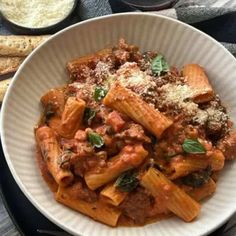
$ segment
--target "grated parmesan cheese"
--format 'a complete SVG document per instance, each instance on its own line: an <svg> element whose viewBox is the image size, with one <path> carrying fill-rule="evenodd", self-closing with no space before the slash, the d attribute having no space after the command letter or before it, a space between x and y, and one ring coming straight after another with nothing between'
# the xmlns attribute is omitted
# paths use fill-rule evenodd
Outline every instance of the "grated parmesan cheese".
<svg viewBox="0 0 236 236"><path fill-rule="evenodd" d="M88 98L93 96L94 91L95 87L95 84L93 85L86 83L75 82L71 84L68 86L75 88L78 92L79 90L82 94L83 92L84 97Z"/></svg>
<svg viewBox="0 0 236 236"><path fill-rule="evenodd" d="M205 110L198 109L197 113L196 114L193 118L193 121L201 125L203 125L207 122L208 118L208 115L207 111L203 111Z"/></svg>
<svg viewBox="0 0 236 236"><path fill-rule="evenodd" d="M183 101L191 97L192 95L192 91L188 85L182 85L170 84L166 84L161 87L161 91L162 89L165 93L166 100L176 103L183 103Z"/></svg>
<svg viewBox="0 0 236 236"><path fill-rule="evenodd" d="M60 1L54 0L0 0L0 9L6 18L15 23L22 26L28 27L32 27L37 28L49 26L55 24L67 16L71 10L74 4L74 0L58 0Z"/></svg>
<svg viewBox="0 0 236 236"><path fill-rule="evenodd" d="M229 117L228 116L222 109L217 106L214 106L213 103L215 102L212 102L210 107L209 107L205 110L198 109L197 113L196 114L193 118L193 121L196 122L201 125L206 124L206 122L213 124L213 123L220 124L226 124Z"/></svg>
<svg viewBox="0 0 236 236"><path fill-rule="evenodd" d="M228 119L228 115L224 112L220 110L213 107L210 107L206 109L207 114L208 112L208 117L209 121L216 122L216 123L221 122L226 122Z"/></svg>
<svg viewBox="0 0 236 236"><path fill-rule="evenodd" d="M191 88L187 85L171 84L164 84L160 89L160 90L162 93L162 103L165 105L175 106L175 108L184 110L188 115L195 115L198 110L198 105L189 99L190 98L193 96L193 92Z"/></svg>
<svg viewBox="0 0 236 236"><path fill-rule="evenodd" d="M110 72L111 66L109 63L104 63L106 62L99 61L96 66L94 70L95 74L95 76L97 79L97 84L100 84L106 82L111 74Z"/></svg>
<svg viewBox="0 0 236 236"><path fill-rule="evenodd" d="M120 67L116 74L117 76L117 80L124 86L128 88L132 88L140 95L144 93L148 93L149 88L153 88L157 86L156 85L151 76L147 75L145 72L141 71L136 62L126 62L125 64Z"/></svg>

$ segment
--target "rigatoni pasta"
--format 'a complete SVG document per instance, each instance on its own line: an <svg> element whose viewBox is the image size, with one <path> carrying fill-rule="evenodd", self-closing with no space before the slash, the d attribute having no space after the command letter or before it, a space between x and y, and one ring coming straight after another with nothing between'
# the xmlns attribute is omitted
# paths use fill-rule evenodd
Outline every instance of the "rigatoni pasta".
<svg viewBox="0 0 236 236"><path fill-rule="evenodd" d="M207 183L203 184L202 186L197 188L191 189L188 193L191 197L197 201L200 201L211 195L215 192L216 188L216 184L213 180L213 179L210 178Z"/></svg>
<svg viewBox="0 0 236 236"><path fill-rule="evenodd" d="M127 115L135 121L143 126L159 138L160 138L162 134L173 122L151 106L146 103L133 92L125 88L118 83L115 83L111 88L106 96L103 101L105 105L121 112Z"/></svg>
<svg viewBox="0 0 236 236"><path fill-rule="evenodd" d="M112 158L111 159L107 164L107 165L100 169L99 173L95 170L87 171L84 177L85 181L89 188L93 190L107 183L108 183L116 178L122 173L133 168L140 166L141 164L144 160L148 153L141 145L128 146L127 144L121 151L118 155Z"/></svg>
<svg viewBox="0 0 236 236"><path fill-rule="evenodd" d="M112 184L106 185L106 187L100 192L101 196L105 197L106 201L107 201L111 204L117 206L125 199L128 193L126 192L121 191L116 187L115 183L110 183Z"/></svg>
<svg viewBox="0 0 236 236"><path fill-rule="evenodd" d="M193 88L193 94L192 96L195 102L198 103L203 103L212 100L214 93L213 89L205 73L203 68L197 64L188 64L183 67L183 75L186 79L188 85Z"/></svg>
<svg viewBox="0 0 236 236"><path fill-rule="evenodd" d="M35 129L36 145L40 151L37 156L39 167L45 180L55 194L55 200L96 220L113 227L126 224L133 226L146 224L155 220L175 215L187 222L193 221L200 217L200 201L214 194L217 186L216 177L223 168L226 161L234 158L236 154L236 135L232 128L232 123L219 97L214 91L202 66L195 64L184 65L183 69L179 71L175 67L170 67L163 56L156 52L149 52L141 53L136 46L128 44L122 38L115 47L104 49L92 55L80 57L67 63L67 68L70 80L67 84L60 88L54 88L45 93L41 98L43 110L40 121Z"/></svg>
<svg viewBox="0 0 236 236"><path fill-rule="evenodd" d="M179 161L174 158L170 162L170 166L173 171L168 177L173 180L174 179L185 176L191 173L192 172L199 171L205 169L209 166L213 171L217 171L221 170L224 166L224 157L221 151L219 150L212 150L212 154L208 157L196 157L193 155L190 157L177 156L177 158L181 158L181 161Z"/></svg>
<svg viewBox="0 0 236 236"><path fill-rule="evenodd" d="M36 132L36 139L38 144L40 148L44 159L47 165L48 169L54 178L58 185L65 186L72 182L73 178L73 175L70 170L60 168L59 158L60 158L61 153L60 148L53 130L51 128L44 126L45 127L40 127Z"/></svg>
<svg viewBox="0 0 236 236"><path fill-rule="evenodd" d="M80 126L82 121L85 108L85 102L81 99L76 99L72 97L69 97L66 102L64 110L62 114L61 121L60 130L59 132L61 136L66 137L73 137L75 133L78 129Z"/></svg>
<svg viewBox="0 0 236 236"><path fill-rule="evenodd" d="M62 203L75 210L82 212L82 213L91 217L95 220L96 220L111 226L116 226L117 222L121 213L122 212L108 204L104 203L98 201L90 202L76 198L72 195L70 194L71 192L67 189L71 187L64 188L66 187L59 187L55 197L57 201Z"/></svg>
<svg viewBox="0 0 236 236"><path fill-rule="evenodd" d="M155 168L151 168L142 176L141 181L141 185L151 192L151 194L157 197L164 199L166 198L165 204L169 210L184 220L189 222L193 220L194 218L198 216L200 209L200 204L198 203L194 200L187 194L179 188L174 184L166 177L159 171L154 169Z"/></svg>

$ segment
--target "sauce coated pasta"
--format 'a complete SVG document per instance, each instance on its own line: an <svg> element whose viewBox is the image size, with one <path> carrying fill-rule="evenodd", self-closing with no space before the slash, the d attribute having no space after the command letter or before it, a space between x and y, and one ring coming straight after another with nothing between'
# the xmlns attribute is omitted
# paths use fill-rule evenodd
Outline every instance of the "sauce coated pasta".
<svg viewBox="0 0 236 236"><path fill-rule="evenodd" d="M57 201L94 219L111 226L126 225L143 225L157 220L175 215L187 222L194 220L200 213L200 201L214 193L218 176L224 165L225 161L234 159L236 152L236 132L232 130L233 125L219 97L213 89L203 68L196 64L187 64L179 71L174 67L170 67L163 56L155 52L149 52L141 53L136 46L127 44L124 39L120 39L118 45L112 48L104 49L92 55L81 57L68 62L67 67L69 75L69 82L62 87L51 89L41 97L43 112L39 123L35 129L35 135L37 146L37 161L43 177L53 192Z"/></svg>

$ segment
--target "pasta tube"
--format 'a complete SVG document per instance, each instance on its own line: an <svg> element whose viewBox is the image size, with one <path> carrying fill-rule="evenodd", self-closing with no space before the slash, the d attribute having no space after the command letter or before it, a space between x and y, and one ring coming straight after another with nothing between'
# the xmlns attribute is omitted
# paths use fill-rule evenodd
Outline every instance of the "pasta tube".
<svg viewBox="0 0 236 236"><path fill-rule="evenodd" d="M192 98L193 98L196 103L203 103L209 101L213 98L214 94L214 92L212 87L210 84L206 74L205 73L202 67L197 64L188 64L183 67L183 72L182 70L183 75L186 79L186 83L195 91Z"/></svg>
<svg viewBox="0 0 236 236"><path fill-rule="evenodd" d="M76 132L80 126L82 121L86 103L82 99L78 99L78 100L74 97L69 97L66 102L65 107L65 108L62 114L61 125L59 130L59 134L64 137L70 138L74 137L74 136Z"/></svg>
<svg viewBox="0 0 236 236"><path fill-rule="evenodd" d="M86 183L90 189L94 190L107 183L108 183L116 178L123 172L128 170L139 166L144 160L148 153L143 147L142 145L138 144L133 146L129 145L125 146L122 150L117 156L113 157L111 161L108 162L106 167L101 168L99 172L97 171L90 171L85 174L85 179Z"/></svg>
<svg viewBox="0 0 236 236"><path fill-rule="evenodd" d="M213 171L219 171L219 170L223 169L224 166L225 158L223 154L220 150L216 149L217 150L213 150L213 154L210 157L211 167Z"/></svg>
<svg viewBox="0 0 236 236"><path fill-rule="evenodd" d="M190 156L192 157L181 158L183 159L179 161L175 161L175 159L172 160L170 164L171 169L175 171L168 177L168 178L172 180L177 178L185 176L191 173L192 172L198 171L206 168L210 165L210 161L209 158L203 157L205 158L194 157Z"/></svg>
<svg viewBox="0 0 236 236"><path fill-rule="evenodd" d="M60 150L59 145L56 139L56 137L52 129L46 126L45 126L38 128L36 131L36 139L39 146L42 154L47 165L49 171L52 175L59 186L60 185L65 186L72 182L73 178L73 175L70 170L67 170L60 168L59 162Z"/></svg>
<svg viewBox="0 0 236 236"><path fill-rule="evenodd" d="M115 183L113 183L108 185L99 193L103 196L104 196L109 203L115 206L117 206L124 200L128 193L127 192L123 192L119 191L120 190L116 188L114 184Z"/></svg>
<svg viewBox="0 0 236 236"><path fill-rule="evenodd" d="M116 226L119 218L121 214L121 211L114 207L100 201L91 202L87 202L78 198L74 198L74 197L70 195L70 191L67 189L71 187L62 187L60 186L57 192L55 197L57 201L69 207L86 215L96 220L111 226Z"/></svg>
<svg viewBox="0 0 236 236"><path fill-rule="evenodd" d="M167 129L173 122L158 111L149 105L145 102L136 94L130 90L122 86L118 83L115 83L110 89L106 96L103 100L103 103L107 106L117 110L127 115L131 118L138 123L142 125L148 130L159 138L166 128Z"/></svg>
<svg viewBox="0 0 236 236"><path fill-rule="evenodd" d="M212 151L212 153L208 158L207 156L201 157L197 157L191 156L184 158L183 159L179 161L175 161L175 158L171 161L170 166L173 171L174 169L174 172L167 177L172 180L181 177L185 176L193 172L205 169L209 166L210 166L213 171L217 171L221 170L224 166L224 160L225 160L224 156L221 151L216 149Z"/></svg>
<svg viewBox="0 0 236 236"><path fill-rule="evenodd" d="M62 113L64 109L65 103L64 93L63 93L62 89L51 89L45 94L41 97L41 102L44 107L44 108L49 109L54 112L58 115L61 116Z"/></svg>
<svg viewBox="0 0 236 236"><path fill-rule="evenodd" d="M141 180L141 185L151 192L152 195L161 199L165 202L168 209L176 215L182 219L188 222L191 221L198 216L200 209L200 205L187 194L177 186L169 180L159 171L153 168L150 168L143 176Z"/></svg>

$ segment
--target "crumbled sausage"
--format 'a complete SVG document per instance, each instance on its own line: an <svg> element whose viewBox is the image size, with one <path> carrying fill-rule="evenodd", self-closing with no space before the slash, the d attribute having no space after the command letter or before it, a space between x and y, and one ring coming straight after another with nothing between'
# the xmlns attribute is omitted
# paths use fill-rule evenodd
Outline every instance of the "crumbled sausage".
<svg viewBox="0 0 236 236"><path fill-rule="evenodd" d="M71 186L67 188L67 192L70 196L71 198L76 199L80 199L89 202L93 202L97 200L97 194L93 191L89 189L83 184L80 182L76 182Z"/></svg>
<svg viewBox="0 0 236 236"><path fill-rule="evenodd" d="M232 132L224 138L218 142L217 147L222 151L224 155L226 160L231 160L235 158L236 156L236 132Z"/></svg>
<svg viewBox="0 0 236 236"><path fill-rule="evenodd" d="M147 142L147 143L151 142L150 138L146 136L143 127L141 125L133 123L130 123L126 129L120 133L116 134L115 137L123 140L130 141L135 140L133 141L138 141Z"/></svg>
<svg viewBox="0 0 236 236"><path fill-rule="evenodd" d="M216 139L220 137L222 132L223 127L221 123L220 122L210 121L208 123L207 121L206 132L207 136L210 137L214 137L214 139Z"/></svg>
<svg viewBox="0 0 236 236"><path fill-rule="evenodd" d="M113 129L115 132L119 132L125 124L125 122L117 111L114 111L110 113L109 114L106 120L106 124L110 125Z"/></svg>
<svg viewBox="0 0 236 236"><path fill-rule="evenodd" d="M139 224L143 224L148 216L149 216L149 211L152 207L153 203L153 198L146 194L144 189L140 187L141 188L138 188L133 192L128 195L128 196L120 206L124 213L126 215L132 219L133 219L135 223Z"/></svg>

